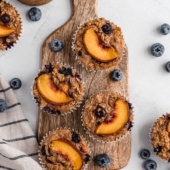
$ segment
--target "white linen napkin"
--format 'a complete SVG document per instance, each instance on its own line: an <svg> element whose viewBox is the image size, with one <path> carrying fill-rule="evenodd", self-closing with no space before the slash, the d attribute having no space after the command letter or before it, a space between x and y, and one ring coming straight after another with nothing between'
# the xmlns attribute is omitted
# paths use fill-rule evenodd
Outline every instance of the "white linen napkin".
<svg viewBox="0 0 170 170"><path fill-rule="evenodd" d="M13 91L10 87L9 85L2 76L0 73L0 99L2 99L6 101L8 108L4 112L0 113L0 169L13 170L43 170L37 162L38 154L38 144L35 136L31 128L30 127L29 123L25 116L21 107L21 105L18 101L16 96Z"/></svg>

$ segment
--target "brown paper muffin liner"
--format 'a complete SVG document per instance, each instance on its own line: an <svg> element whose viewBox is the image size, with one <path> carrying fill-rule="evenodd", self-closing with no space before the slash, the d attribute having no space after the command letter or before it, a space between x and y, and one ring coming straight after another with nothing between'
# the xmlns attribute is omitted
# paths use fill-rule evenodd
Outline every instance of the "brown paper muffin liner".
<svg viewBox="0 0 170 170"><path fill-rule="evenodd" d="M168 114L163 115L156 120L152 125L150 129L149 136L149 140L151 147L153 151L154 152L157 154L155 155L159 155L157 156L162 160L167 163L170 163L170 157L169 160L167 160L162 157L157 153L159 152L156 153L156 151L154 151L156 149L153 147L152 140L152 130L154 126L157 122L158 120L159 122L160 118L162 118L170 113L166 113ZM169 138L170 138L170 137L169 136ZM170 139L169 140L170 142Z"/></svg>
<svg viewBox="0 0 170 170"><path fill-rule="evenodd" d="M54 111L49 109L47 110L43 109L46 108L40 104L42 103L39 103L39 100L38 102L33 92L33 88L35 81L39 75L40 72L41 74L42 69L40 69L38 73L34 79L33 83L32 81L31 91L32 97L33 95L32 99L36 102L39 107L41 111L46 112L48 114L56 116L67 116L65 115L73 113L78 108L79 108L83 101L84 97L85 89L85 85L83 81L81 76L79 72L78 74L80 75L81 82L83 87L83 93L82 97L80 101L76 103L75 107L74 107L69 110L65 112L57 113L55 112L54 114ZM64 64L60 64L58 61L57 63L54 64L58 64L62 67L71 68L71 69L76 71L77 72L76 69L75 69L69 65ZM50 63L53 64L55 63ZM48 104L47 105L48 107Z"/></svg>
<svg viewBox="0 0 170 170"><path fill-rule="evenodd" d="M48 131L50 132L46 133L45 137L44 135L42 139L40 142L40 146L38 152L39 153L38 156L39 162L42 168L45 169L43 168L47 169L46 168L44 165L43 161L41 157L42 157L42 154L40 149L44 141L52 132L60 130L67 130L75 132L80 135L80 139L84 138L85 140L86 145L88 148L88 152L87 154L91 156L91 152L92 150L90 145L85 138L84 136L83 138L82 134L81 136L79 132L74 129L65 127L64 128L60 128L54 129L52 131ZM88 170L89 163L93 160L90 159L90 161L86 163L84 161L83 164L83 168L82 166L81 170Z"/></svg>
<svg viewBox="0 0 170 170"><path fill-rule="evenodd" d="M88 67L81 61L80 60L78 57L78 54L76 53L75 44L76 39L78 31L85 25L83 24L85 24L91 21L98 19L101 19L99 18L95 17L97 18L90 19L85 22L83 22L79 25L75 31L75 32L72 37L72 43L71 47L73 54L74 55L77 62L84 68L88 71L101 71L101 72L115 67L119 64L123 57L124 56L126 55L128 50L127 49L126 43L124 49L122 52L122 55L116 63L115 65L110 66L107 68L102 68L104 69L100 68L101 69L97 68L99 69L96 68L92 69ZM109 20L106 20L111 23L113 23Z"/></svg>
<svg viewBox="0 0 170 170"><path fill-rule="evenodd" d="M21 2L21 3L25 3L24 4L33 6L42 5L49 3L49 2L53 0L17 0Z"/></svg>
<svg viewBox="0 0 170 170"><path fill-rule="evenodd" d="M119 96L125 100L123 101L126 101L128 103L129 107L129 120L126 124L125 126L127 126L128 124L127 131L124 133L123 133L116 137L109 137L112 135L108 135L102 136L103 135L98 135L88 130L84 121L84 117L83 116L86 104L94 97L99 94L103 93L107 93L109 91L103 91L101 92L100 92L91 96L85 103L85 105L83 107L81 117L82 125L84 129L85 130L87 135L91 138L97 141L105 143L106 142L113 142L111 143L116 142L118 142L124 139L129 135L132 128L134 124L133 120L134 116L134 109L131 103L129 102L128 101L127 97L126 97L120 93L115 91L110 92L113 93Z"/></svg>
<svg viewBox="0 0 170 170"><path fill-rule="evenodd" d="M18 42L22 32L22 21L19 13L15 7L9 3L3 0L0 3L5 3L7 6L8 4L10 9L8 10L10 11L11 7L15 12L16 17L13 18L11 18L13 23L17 17L18 21L19 27L18 26L14 26L17 27L14 29L17 29L17 35L16 37L12 36L14 34L11 34L6 37L0 38L0 51L6 51L14 46ZM13 12L14 11L10 12L6 13L9 14L9 16L14 15ZM14 39L15 37L15 41L14 41L10 43L10 39ZM5 40L6 46L2 45L4 42ZM6 10L3 11L5 11L4 13L5 15L6 11ZM6 25L8 25L7 23Z"/></svg>

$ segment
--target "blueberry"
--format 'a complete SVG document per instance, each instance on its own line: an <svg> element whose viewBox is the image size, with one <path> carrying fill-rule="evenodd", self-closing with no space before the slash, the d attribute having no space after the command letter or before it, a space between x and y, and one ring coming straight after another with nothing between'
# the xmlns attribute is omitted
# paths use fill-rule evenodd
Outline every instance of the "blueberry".
<svg viewBox="0 0 170 170"><path fill-rule="evenodd" d="M113 30L111 25L108 23L102 26L102 31L107 34L111 34Z"/></svg>
<svg viewBox="0 0 170 170"><path fill-rule="evenodd" d="M170 33L170 25L166 23L165 23L162 25L161 26L160 30L163 35L166 35Z"/></svg>
<svg viewBox="0 0 170 170"><path fill-rule="evenodd" d="M57 71L61 74L64 74L64 76L70 76L68 75L73 76L72 73L72 69L70 68L61 67L63 68L59 69L59 71Z"/></svg>
<svg viewBox="0 0 170 170"><path fill-rule="evenodd" d="M97 110L96 108L95 113L96 117L100 118L105 116L106 112L105 109L99 106L98 108L97 106Z"/></svg>
<svg viewBox="0 0 170 170"><path fill-rule="evenodd" d="M42 13L40 9L36 7L31 8L28 12L28 16L31 21L39 21L41 19L42 15Z"/></svg>
<svg viewBox="0 0 170 170"><path fill-rule="evenodd" d="M90 155L86 154L85 159L84 157L84 162L87 163L90 161Z"/></svg>
<svg viewBox="0 0 170 170"><path fill-rule="evenodd" d="M77 132L72 132L72 141L76 143L79 143L81 140L79 134L75 133Z"/></svg>
<svg viewBox="0 0 170 170"><path fill-rule="evenodd" d="M110 161L110 159L107 154L101 154L97 156L94 158L94 160L97 165L102 167L105 168L109 165Z"/></svg>
<svg viewBox="0 0 170 170"><path fill-rule="evenodd" d="M144 166L145 170L156 170L157 168L157 163L155 161L151 160L148 160L144 162Z"/></svg>
<svg viewBox="0 0 170 170"><path fill-rule="evenodd" d="M160 151L161 153L162 147L162 146L157 146L159 147L154 148L154 153L155 151L157 155Z"/></svg>
<svg viewBox="0 0 170 170"><path fill-rule="evenodd" d="M51 44L51 49L56 52L61 51L63 48L64 47L62 41L58 39L56 39L52 41Z"/></svg>
<svg viewBox="0 0 170 170"><path fill-rule="evenodd" d="M140 153L141 158L145 160L150 158L150 151L146 149L142 149Z"/></svg>
<svg viewBox="0 0 170 170"><path fill-rule="evenodd" d="M167 72L170 72L170 61L165 64L165 68Z"/></svg>
<svg viewBox="0 0 170 170"><path fill-rule="evenodd" d="M122 79L123 75L122 71L117 69L116 69L110 73L110 78L115 81L120 81Z"/></svg>
<svg viewBox="0 0 170 170"><path fill-rule="evenodd" d="M151 54L156 57L158 57L162 56L165 50L163 45L159 43L156 43L152 45L151 48Z"/></svg>
<svg viewBox="0 0 170 170"><path fill-rule="evenodd" d="M9 83L11 88L15 90L20 88L22 85L22 83L20 79L18 78L14 78L9 82L11 83Z"/></svg>
<svg viewBox="0 0 170 170"><path fill-rule="evenodd" d="M7 108L7 106L6 102L2 99L0 99L0 112L4 112Z"/></svg>
<svg viewBox="0 0 170 170"><path fill-rule="evenodd" d="M1 17L0 15L0 21L5 24L8 24L10 21L10 16L9 15L5 13L5 15L4 13Z"/></svg>

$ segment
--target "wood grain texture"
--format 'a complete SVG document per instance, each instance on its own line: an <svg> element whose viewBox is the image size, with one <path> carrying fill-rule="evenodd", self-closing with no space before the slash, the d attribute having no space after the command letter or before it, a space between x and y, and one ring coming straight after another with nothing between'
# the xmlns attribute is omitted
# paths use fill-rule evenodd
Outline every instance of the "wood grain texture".
<svg viewBox="0 0 170 170"><path fill-rule="evenodd" d="M125 49L124 58L121 62L116 68L121 69L124 76L121 82L117 82L115 83L109 79L109 75L111 68L106 71L98 71L90 72L85 69L75 60L75 56L73 55L71 50L72 36L76 29L81 23L93 18L97 17L96 12L96 0L73 0L73 13L69 21L62 26L51 34L45 41L43 45L42 54L42 66L51 62L58 62L66 64L69 64L78 70L82 75L83 79L85 83L86 91L84 101L81 106L74 113L67 116L60 116L56 117L52 115L47 114L39 110L39 115L38 136L39 140L50 130L52 130L58 127L70 127L75 129L85 136L87 140L90 144L92 148L92 158L96 155L103 153L107 153L112 160L111 165L105 169L110 170L120 169L126 166L129 160L131 151L131 134L127 135L124 139L119 142L115 143L105 143L97 142L92 139L91 140L83 129L82 124L80 119L82 107L84 103L90 96L99 92L103 90L116 91L124 95L128 98L129 95L128 90L128 54L127 49ZM56 38L61 39L64 43L64 49L60 52L56 53L52 51L49 46L51 41ZM89 165L88 170L100 170L101 168L97 167L92 160Z"/></svg>
<svg viewBox="0 0 170 170"><path fill-rule="evenodd" d="M36 6L45 4L50 2L51 1L53 0L17 0L27 5Z"/></svg>

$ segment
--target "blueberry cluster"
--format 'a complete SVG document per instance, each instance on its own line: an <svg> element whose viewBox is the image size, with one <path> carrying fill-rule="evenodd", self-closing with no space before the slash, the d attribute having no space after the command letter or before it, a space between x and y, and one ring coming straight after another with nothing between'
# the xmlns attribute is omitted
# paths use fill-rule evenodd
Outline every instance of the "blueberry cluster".
<svg viewBox="0 0 170 170"><path fill-rule="evenodd" d="M140 157L144 160L145 160L144 164L143 165L144 169L147 170L156 170L157 168L157 163L153 160L149 159L151 154L150 155L150 151L147 149L142 149L140 152Z"/></svg>
<svg viewBox="0 0 170 170"><path fill-rule="evenodd" d="M150 49L151 54L156 57L161 57L164 53L165 49L163 45L160 43L156 43L152 45ZM166 23L165 23L163 24L162 24L160 28L160 32L161 34L166 35L170 33L170 25ZM165 70L168 72L170 72L170 61L166 63L165 66Z"/></svg>

